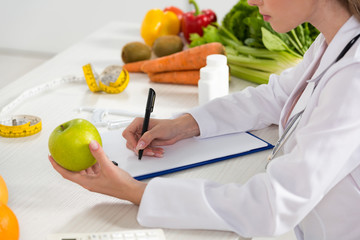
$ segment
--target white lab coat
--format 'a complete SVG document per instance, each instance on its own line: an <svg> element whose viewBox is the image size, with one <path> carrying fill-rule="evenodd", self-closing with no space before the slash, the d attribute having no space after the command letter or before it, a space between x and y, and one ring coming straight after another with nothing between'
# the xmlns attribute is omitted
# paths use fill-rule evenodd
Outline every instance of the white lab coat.
<svg viewBox="0 0 360 240"><path fill-rule="evenodd" d="M139 208L138 220L141 225L152 227L229 230L245 237L270 236L282 234L294 228L298 239L315 240L339 240L360 239L360 88L360 40L358 40L348 53L323 76L308 103L302 118L295 132L285 144L284 153L271 161L265 173L256 174L246 184L220 184L204 180L156 178L149 182ZM347 43L360 32L360 23L353 17L342 27L328 46L321 34L307 52L302 62L296 67L286 71L279 76L274 75L270 77L269 84L247 89L214 101L202 107L196 108L190 111L200 126L201 137L208 137L216 135L262 128L272 124L279 124L280 135L284 130L283 121L297 92L312 76L316 76L332 63Z"/></svg>

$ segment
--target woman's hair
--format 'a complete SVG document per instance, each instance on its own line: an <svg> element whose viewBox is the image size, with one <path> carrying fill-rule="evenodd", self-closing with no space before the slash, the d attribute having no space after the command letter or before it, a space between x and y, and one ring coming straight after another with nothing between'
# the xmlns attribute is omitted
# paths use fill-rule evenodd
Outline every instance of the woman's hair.
<svg viewBox="0 0 360 240"><path fill-rule="evenodd" d="M360 0L338 0L347 7L351 13L352 14L360 21Z"/></svg>

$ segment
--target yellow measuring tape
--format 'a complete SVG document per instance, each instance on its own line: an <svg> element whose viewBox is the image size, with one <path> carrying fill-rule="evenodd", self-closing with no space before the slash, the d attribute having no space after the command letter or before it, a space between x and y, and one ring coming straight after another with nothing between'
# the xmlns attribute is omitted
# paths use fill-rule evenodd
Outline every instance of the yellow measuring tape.
<svg viewBox="0 0 360 240"><path fill-rule="evenodd" d="M103 91L107 93L114 94L122 92L127 86L129 82L129 75L126 69L122 69L117 66L111 66L104 70L100 77L99 81L97 81L92 68L91 64L83 65L83 70L86 82L89 88L92 92L98 92Z"/></svg>
<svg viewBox="0 0 360 240"><path fill-rule="evenodd" d="M16 115L18 116L13 116L6 119L0 120L0 136L9 138L13 138L29 136L37 133L41 131L42 125L41 120L39 117L28 115Z"/></svg>
<svg viewBox="0 0 360 240"><path fill-rule="evenodd" d="M60 84L74 82L82 80L77 78L74 79L70 78L68 79L62 78L46 84L30 89L22 94L11 103L0 110L0 135L1 137L14 138L30 136L40 132L42 128L42 123L39 117L28 115L17 115L3 118L2 115L9 112L12 108L36 93L38 93L44 90L49 89ZM120 66L109 66L99 75L99 81L97 81L91 66L92 65L88 64L82 67L88 87L93 92L97 92L102 91L113 94L122 92L127 86L129 82L129 75L127 71Z"/></svg>

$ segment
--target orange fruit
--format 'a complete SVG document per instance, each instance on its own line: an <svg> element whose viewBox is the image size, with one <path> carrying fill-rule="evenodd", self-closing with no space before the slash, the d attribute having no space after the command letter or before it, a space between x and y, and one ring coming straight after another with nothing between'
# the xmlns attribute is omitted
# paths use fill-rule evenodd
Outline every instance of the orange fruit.
<svg viewBox="0 0 360 240"><path fill-rule="evenodd" d="M19 238L20 233L18 221L15 215L12 211L7 205L0 203L0 239L13 240L18 240Z"/></svg>
<svg viewBox="0 0 360 240"><path fill-rule="evenodd" d="M8 200L8 192L6 184L4 180L0 174L0 203L7 204Z"/></svg>

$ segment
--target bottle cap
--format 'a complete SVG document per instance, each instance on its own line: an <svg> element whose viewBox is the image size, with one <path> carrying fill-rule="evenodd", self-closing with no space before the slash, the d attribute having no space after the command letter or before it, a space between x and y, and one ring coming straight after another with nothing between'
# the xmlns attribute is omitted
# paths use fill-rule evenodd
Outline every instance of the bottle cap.
<svg viewBox="0 0 360 240"><path fill-rule="evenodd" d="M200 71L200 79L205 80L211 80L215 78L216 76L216 70L208 68L201 68Z"/></svg>
<svg viewBox="0 0 360 240"><path fill-rule="evenodd" d="M213 55L208 55L206 61L207 65L210 66L216 66L227 65L227 59L225 55L219 54L211 54Z"/></svg>

